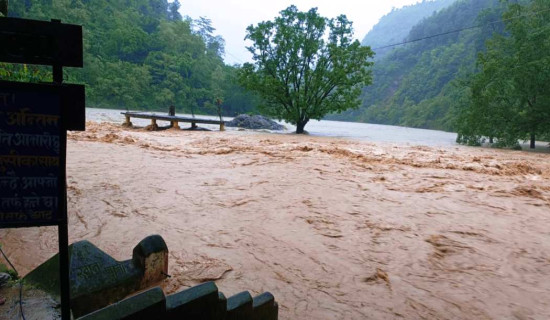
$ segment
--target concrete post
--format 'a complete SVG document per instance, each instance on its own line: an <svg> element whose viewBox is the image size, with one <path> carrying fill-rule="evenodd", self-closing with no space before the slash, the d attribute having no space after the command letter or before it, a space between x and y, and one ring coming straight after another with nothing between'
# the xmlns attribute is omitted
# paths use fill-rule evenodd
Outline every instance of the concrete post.
<svg viewBox="0 0 550 320"><path fill-rule="evenodd" d="M126 127L132 127L132 122L130 121L130 117L129 115L125 115L125 123L123 125Z"/></svg>
<svg viewBox="0 0 550 320"><path fill-rule="evenodd" d="M132 258L134 265L142 270L144 274L141 280L140 288L144 289L165 279L168 272L168 249L165 242L160 235L152 235L141 241L134 249Z"/></svg>

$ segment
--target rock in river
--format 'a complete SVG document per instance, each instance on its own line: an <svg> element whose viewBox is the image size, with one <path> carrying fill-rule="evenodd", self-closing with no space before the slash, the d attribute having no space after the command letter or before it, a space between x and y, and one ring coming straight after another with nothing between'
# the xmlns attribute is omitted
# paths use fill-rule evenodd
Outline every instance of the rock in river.
<svg viewBox="0 0 550 320"><path fill-rule="evenodd" d="M233 119L232 121L226 122L225 126L232 127L236 127L250 129L258 129L279 130L285 130L284 126L272 120L260 115L255 115L251 116L246 114L241 114Z"/></svg>

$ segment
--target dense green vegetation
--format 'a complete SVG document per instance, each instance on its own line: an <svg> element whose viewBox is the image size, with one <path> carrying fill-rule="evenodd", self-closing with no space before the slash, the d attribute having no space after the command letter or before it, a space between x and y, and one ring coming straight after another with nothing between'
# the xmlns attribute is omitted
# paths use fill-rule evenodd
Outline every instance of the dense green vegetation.
<svg viewBox="0 0 550 320"><path fill-rule="evenodd" d="M299 64L298 57L305 53L306 42L295 46L297 25L279 34L273 24L273 41L259 29L249 29L249 38L254 41L255 65L228 66L223 63L224 42L205 17L193 20L178 13L179 1L161 0L10 0L10 16L45 20L56 19L84 26L84 69L65 68L65 81L87 84L87 106L94 107L164 110L174 104L179 112L217 114L220 98L224 115L254 112L259 104L263 113L300 125L302 129L309 119L317 119L332 111L330 119L409 126L459 132L460 143L479 144L485 139L495 140L498 145L511 146L520 139L550 138L549 68L550 4L547 0L447 0L425 1L393 11L381 19L362 42L372 47L381 47L404 40L413 42L388 51L379 51L372 72L373 84L362 89L360 108L337 113L355 105L358 81L353 83L346 99L338 100L335 92L347 88L339 82L320 104L300 93L300 85L288 86L289 91L274 90L276 81L301 83L299 76L326 84L334 83L326 73L317 76L315 70L324 59L347 59L351 53L344 50L326 55L330 50L330 39L323 45L319 39L311 42L310 64ZM0 79L24 81L51 81L51 71L45 67L23 65L0 64ZM275 100L283 96L290 98L293 109L276 109ZM267 60L258 53L272 45L282 49ZM264 76L271 70L283 77L261 89L268 82ZM349 68L338 73L332 66L333 75L354 74ZM242 87L238 80L250 90L263 94L264 99ZM350 37L346 28L344 38L348 41ZM293 40L285 43L284 34Z"/></svg>
<svg viewBox="0 0 550 320"><path fill-rule="evenodd" d="M254 43L249 49L253 56L254 64L246 62L240 73L241 84L260 94L264 99L261 109L267 114L296 125L296 133L303 133L305 126L310 119L320 119L330 112L338 112L357 107L361 103L358 99L362 88L372 83L369 58L373 58L373 52L352 38L352 23L343 15L330 19L319 16L316 7L306 12L299 12L295 6L291 6L286 9L273 21L267 21L247 28L247 38Z"/></svg>
<svg viewBox="0 0 550 320"><path fill-rule="evenodd" d="M364 38L361 43L374 49L376 54L375 59L379 60L387 55L394 48L376 49L394 44L400 43L406 39L411 29L423 19L447 7L457 0L424 0L417 4L411 5L398 9L394 9L389 13L381 18L380 20Z"/></svg>
<svg viewBox="0 0 550 320"><path fill-rule="evenodd" d="M502 146L516 146L519 140L530 140L531 148L535 148L535 137L550 134L550 2L546 0L533 0L522 4L511 3L503 16L506 26L506 34L497 34L487 42L487 51L479 55L478 60L479 72L473 75L466 84L470 97L469 101L460 108L458 126L459 142L477 145L487 138Z"/></svg>
<svg viewBox="0 0 550 320"><path fill-rule="evenodd" d="M484 27L470 29L408 44L397 49L375 63L373 85L365 89L362 97L363 103L361 108L332 118L344 120L408 126L452 131L456 130L456 124L458 103L468 98L467 92L459 83L475 71L477 54L484 50L484 42L494 34L503 31L503 23L487 24L489 22L500 20L505 5L498 0L459 0L448 7L423 20L410 31L407 40L419 39L446 32L478 25L485 25Z"/></svg>
<svg viewBox="0 0 550 320"><path fill-rule="evenodd" d="M228 66L223 63L224 41L220 36L216 36L209 20L204 18L193 20L181 16L178 11L179 1L155 0L22 0L10 1L9 16L43 20L60 19L64 22L83 25L84 35L84 69L65 69L66 81L87 84L87 107L98 107L167 110L169 105L175 105L178 112L215 114L214 101L219 98L223 99L223 110L227 116L254 110L258 98L242 89L236 82L236 67ZM6 79L42 81L52 77L46 69L33 66L17 66L2 64L0 68L0 79Z"/></svg>
<svg viewBox="0 0 550 320"><path fill-rule="evenodd" d="M477 145L485 141L494 143L498 146L517 146L519 140L530 140L533 148L536 138L548 139L550 132L550 68L550 3L546 0L503 1L495 0L460 0L423 20L411 29L406 40L425 39L396 49L377 61L374 68L374 85L364 90L362 108L330 118L454 131L459 133L458 142ZM441 36L431 36L449 32ZM463 30L459 32L448 31Z"/></svg>

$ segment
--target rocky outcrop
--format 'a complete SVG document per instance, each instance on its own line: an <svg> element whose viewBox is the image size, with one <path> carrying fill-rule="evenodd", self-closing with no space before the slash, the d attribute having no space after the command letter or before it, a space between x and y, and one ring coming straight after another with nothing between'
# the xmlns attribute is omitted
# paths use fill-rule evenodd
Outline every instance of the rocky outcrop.
<svg viewBox="0 0 550 320"><path fill-rule="evenodd" d="M256 129L279 130L285 130L284 126L270 119L260 115L253 115L253 116L242 114L233 119L232 121L226 122L225 126L230 127L236 127L248 129Z"/></svg>

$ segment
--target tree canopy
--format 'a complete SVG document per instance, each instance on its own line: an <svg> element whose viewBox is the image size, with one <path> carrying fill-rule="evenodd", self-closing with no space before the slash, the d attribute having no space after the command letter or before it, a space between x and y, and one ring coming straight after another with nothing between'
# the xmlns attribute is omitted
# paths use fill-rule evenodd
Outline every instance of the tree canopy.
<svg viewBox="0 0 550 320"><path fill-rule="evenodd" d="M320 120L326 113L339 112L358 106L361 89L372 82L371 70L372 62L368 59L373 57L373 53L369 47L362 47L359 41L352 41L352 23L343 15L330 19L320 16L315 8L302 13L293 5L280 12L276 20L261 22L256 26L248 26L246 39L252 40L253 45L247 48L253 55L254 64L250 63L244 64L239 73L241 85L260 94L264 101L260 108L268 115L285 120L297 126L296 133L303 133L305 126L311 118Z"/></svg>
<svg viewBox="0 0 550 320"><path fill-rule="evenodd" d="M224 65L224 40L216 34L208 18L193 20L178 13L180 2L163 0L42 0L10 1L9 16L41 20L60 19L64 22L83 25L84 68L80 70L66 68L64 73L67 81L86 84L87 106L93 107L165 110L171 105L176 106L178 112L199 113L215 113L210 106L218 97L224 99L223 113L230 116L254 110L259 99L240 86L236 80L236 67ZM51 77L50 69L41 67L0 64L0 79L42 81Z"/></svg>
<svg viewBox="0 0 550 320"><path fill-rule="evenodd" d="M495 138L498 145L505 146L516 146L519 140L531 140L531 149L535 147L536 136L550 133L550 5L547 0L534 0L526 4L511 3L503 16L506 26L506 34L496 34L487 44L487 51L479 55L478 60L479 72L472 76L469 85L471 92L470 103L461 108L458 142L470 144L480 144L484 138Z"/></svg>

